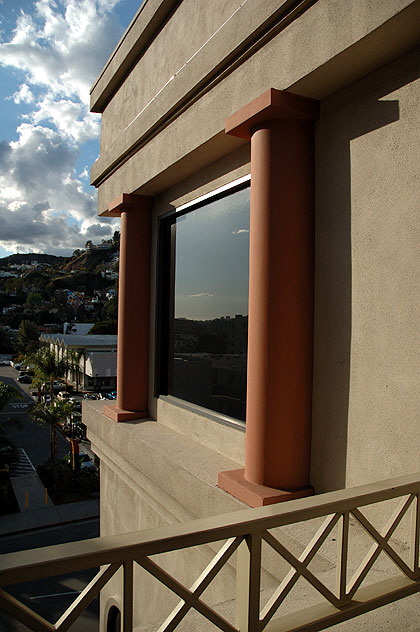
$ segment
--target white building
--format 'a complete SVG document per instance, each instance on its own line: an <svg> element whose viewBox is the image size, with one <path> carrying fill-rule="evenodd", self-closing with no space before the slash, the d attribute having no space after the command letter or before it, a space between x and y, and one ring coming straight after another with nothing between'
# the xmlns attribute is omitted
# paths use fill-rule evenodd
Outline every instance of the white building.
<svg viewBox="0 0 420 632"><path fill-rule="evenodd" d="M58 358L69 358L75 363L75 367L68 372L68 379L77 389L85 391L110 391L116 389L116 357L117 335L89 335L67 334L42 334L40 338L41 342L48 344L50 349L55 353Z"/></svg>

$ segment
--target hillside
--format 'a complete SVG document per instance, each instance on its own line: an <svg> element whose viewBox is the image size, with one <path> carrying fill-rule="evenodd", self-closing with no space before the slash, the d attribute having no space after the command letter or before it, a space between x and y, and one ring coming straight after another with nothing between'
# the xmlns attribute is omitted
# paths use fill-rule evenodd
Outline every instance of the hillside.
<svg viewBox="0 0 420 632"><path fill-rule="evenodd" d="M116 231L113 238L98 245L87 242L85 249L75 250L71 257L60 257L52 255L31 253L11 255L0 259L0 326L7 327L16 330L24 319L33 321L38 327L53 323L56 331L62 330L62 323L72 321L86 322L117 321L117 295L119 252L119 233Z"/></svg>
<svg viewBox="0 0 420 632"><path fill-rule="evenodd" d="M25 254L13 254L3 258L0 258L0 267L3 268L12 265L31 265L34 261L41 264L56 265L64 264L71 258L46 254L34 253L27 253Z"/></svg>

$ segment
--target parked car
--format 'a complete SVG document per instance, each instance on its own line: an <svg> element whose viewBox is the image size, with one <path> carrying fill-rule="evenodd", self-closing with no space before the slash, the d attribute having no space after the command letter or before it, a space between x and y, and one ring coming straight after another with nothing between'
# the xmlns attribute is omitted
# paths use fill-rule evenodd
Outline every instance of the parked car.
<svg viewBox="0 0 420 632"><path fill-rule="evenodd" d="M28 367L27 367L19 370L19 375L27 375L32 376L34 375L34 371L32 370Z"/></svg>
<svg viewBox="0 0 420 632"><path fill-rule="evenodd" d="M71 398L71 394L65 391L60 391L57 396L58 399L65 400L70 400Z"/></svg>
<svg viewBox="0 0 420 632"><path fill-rule="evenodd" d="M32 379L29 375L25 374L24 374L19 376L18 375L17 380L18 382L28 384L32 382Z"/></svg>
<svg viewBox="0 0 420 632"><path fill-rule="evenodd" d="M82 451L80 451L78 457L79 457L80 469L96 472L97 468L88 454ZM69 463L71 463L71 456L69 452L64 458Z"/></svg>
<svg viewBox="0 0 420 632"><path fill-rule="evenodd" d="M83 399L90 400L96 400L100 399L100 396L96 393L86 393L83 395Z"/></svg>
<svg viewBox="0 0 420 632"><path fill-rule="evenodd" d="M114 391L105 393L104 394L105 399L114 400L116 399L117 395L116 391Z"/></svg>
<svg viewBox="0 0 420 632"><path fill-rule="evenodd" d="M80 468L95 471L97 469L95 465L88 454L83 452L79 452Z"/></svg>
<svg viewBox="0 0 420 632"><path fill-rule="evenodd" d="M10 360L3 360L0 362L0 366L10 366Z"/></svg>
<svg viewBox="0 0 420 632"><path fill-rule="evenodd" d="M68 400L72 405L72 409L76 412L81 412L81 402L73 398L71 398Z"/></svg>

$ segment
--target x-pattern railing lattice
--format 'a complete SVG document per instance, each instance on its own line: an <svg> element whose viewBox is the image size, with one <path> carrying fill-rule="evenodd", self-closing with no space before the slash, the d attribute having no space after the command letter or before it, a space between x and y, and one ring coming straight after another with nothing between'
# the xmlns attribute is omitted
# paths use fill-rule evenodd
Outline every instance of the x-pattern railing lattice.
<svg viewBox="0 0 420 632"><path fill-rule="evenodd" d="M134 564L138 564L179 597L181 601L159 628L159 632L170 632L176 629L190 610L195 610L224 632L247 632L309 630L320 630L420 590L419 555L420 498L420 475L413 475L349 490L345 490L267 507L239 512L157 529L72 543L0 556L0 586L4 587L21 582L94 567L101 567L96 576L55 624L48 622L1 588L0 593L0 608L36 632L66 632L116 572L122 567L123 601L123 632L133 632ZM225 542L191 587L187 588L152 558L154 555L220 541ZM236 625L225 619L202 599L202 594L236 553L237 575ZM260 607L262 553L263 541L289 564L290 569L261 612ZM271 533L271 529L322 517L326 519L302 553L297 557ZM338 529L337 548L337 582L335 590L328 588L309 566L334 529ZM275 619L299 578L304 578L322 596L322 603ZM350 520L355 520L372 539L373 545L348 582ZM384 528L380 532L360 509L366 506L400 497L401 502ZM410 558L408 563L393 549L390 540L410 509L413 516L410 539ZM379 556L383 551L398 569L398 575L367 586L362 586Z"/></svg>

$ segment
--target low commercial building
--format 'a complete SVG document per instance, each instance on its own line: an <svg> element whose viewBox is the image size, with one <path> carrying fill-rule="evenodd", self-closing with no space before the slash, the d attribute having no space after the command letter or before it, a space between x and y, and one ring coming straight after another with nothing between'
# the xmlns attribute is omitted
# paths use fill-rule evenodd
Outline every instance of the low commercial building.
<svg viewBox="0 0 420 632"><path fill-rule="evenodd" d="M67 376L68 382L78 390L87 391L105 391L116 390L116 365L117 335L88 335L66 334L42 334L40 338L41 342L48 344L50 349L55 353L58 359L66 358L69 362L70 366Z"/></svg>
<svg viewBox="0 0 420 632"><path fill-rule="evenodd" d="M236 510L317 495L420 471L418 362L419 358L419 204L420 2L416 0L354 0L254 1L145 0L91 91L91 108L102 115L101 152L92 169L92 182L98 189L99 215L121 217L117 404L86 403L83 414L93 449L101 461L101 534L107 536L210 517ZM142 629L166 618L178 601L142 571L135 572L134 627ZM188 562L175 550L165 568L186 586L193 585L210 558L212 545L188 551ZM399 610L376 611L371 628L389 631L417 628L416 608L403 599ZM101 630L111 630L124 601L122 573L113 578L101 591ZM215 609L234 598L232 567L208 597ZM289 572L269 559L262 562L265 586L290 578ZM282 531L299 560L305 557L304 527ZM341 561L316 550L312 562L324 575L343 567ZM200 599L184 592L184 599L198 608ZM297 601L301 608L309 598L304 589ZM387 577L381 566L377 577ZM403 536L395 546L405 547Z"/></svg>

